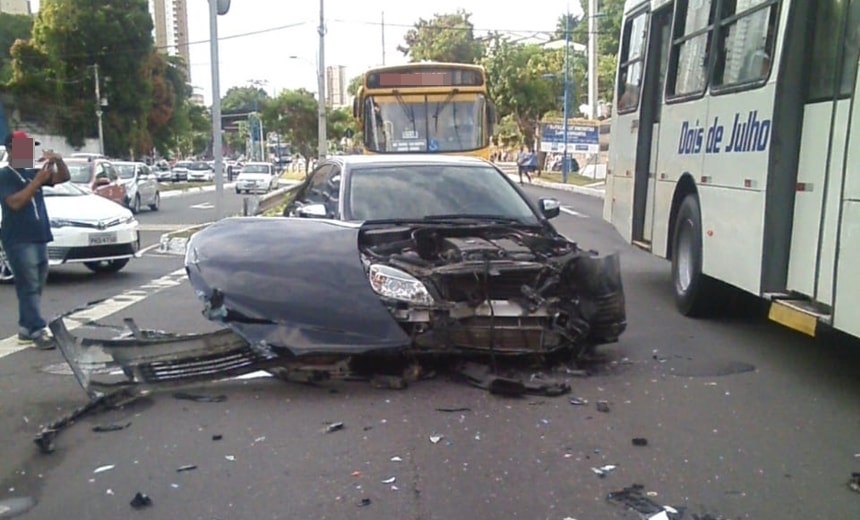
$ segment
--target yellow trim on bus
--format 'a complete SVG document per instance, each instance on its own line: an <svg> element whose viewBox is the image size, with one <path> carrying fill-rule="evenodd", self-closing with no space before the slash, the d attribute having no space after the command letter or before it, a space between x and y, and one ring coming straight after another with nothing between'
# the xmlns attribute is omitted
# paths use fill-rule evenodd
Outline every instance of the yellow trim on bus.
<svg viewBox="0 0 860 520"><path fill-rule="evenodd" d="M815 316L785 304L779 301L773 301L770 306L769 313L769 319L784 326L813 337L816 335L817 324L818 320Z"/></svg>

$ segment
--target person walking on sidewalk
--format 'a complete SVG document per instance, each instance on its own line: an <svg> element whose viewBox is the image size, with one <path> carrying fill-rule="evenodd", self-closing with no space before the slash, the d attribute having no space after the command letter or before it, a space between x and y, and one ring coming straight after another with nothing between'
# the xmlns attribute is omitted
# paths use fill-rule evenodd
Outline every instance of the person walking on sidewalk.
<svg viewBox="0 0 860 520"><path fill-rule="evenodd" d="M34 168L34 147L40 144L21 131L15 131L6 136L4 143L10 158L9 165L0 169L0 207L2 211L2 225L0 229L0 245L13 275L19 310L19 344L34 346L39 349L54 349L56 345L46 328L47 324L41 313L41 295L47 278L48 268L47 244L53 240L51 229L42 191L42 186L50 186L70 180L69 170L60 156L49 152L44 154L41 169Z"/></svg>
<svg viewBox="0 0 860 520"><path fill-rule="evenodd" d="M523 186L523 174L525 174L527 178L529 183L533 183L531 177L529 174L530 163L532 154L530 153L528 148L524 145L523 145L517 159L518 170L519 176L519 183Z"/></svg>

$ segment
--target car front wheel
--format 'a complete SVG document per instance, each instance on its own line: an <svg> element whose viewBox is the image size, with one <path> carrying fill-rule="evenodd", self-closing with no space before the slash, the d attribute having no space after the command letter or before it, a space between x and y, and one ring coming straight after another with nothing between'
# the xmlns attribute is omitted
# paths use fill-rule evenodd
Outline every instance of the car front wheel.
<svg viewBox="0 0 860 520"><path fill-rule="evenodd" d="M155 197L153 203L149 205L150 209L153 211L158 211L160 208L160 193L156 191Z"/></svg>
<svg viewBox="0 0 860 520"><path fill-rule="evenodd" d="M100 273L116 273L123 269L130 260L126 258L126 259L109 260L94 262L85 262L84 265L93 272Z"/></svg>

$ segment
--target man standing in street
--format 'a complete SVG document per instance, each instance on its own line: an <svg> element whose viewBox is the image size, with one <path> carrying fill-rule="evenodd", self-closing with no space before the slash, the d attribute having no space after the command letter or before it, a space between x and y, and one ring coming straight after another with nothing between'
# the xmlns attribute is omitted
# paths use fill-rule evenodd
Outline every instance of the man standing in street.
<svg viewBox="0 0 860 520"><path fill-rule="evenodd" d="M47 278L48 268L47 244L53 240L51 229L42 191L42 186L49 186L68 181L70 177L68 168L60 156L49 152L44 154L41 169L34 168L34 146L40 145L22 131L15 131L6 136L4 144L9 155L9 165L0 169L0 207L2 211L2 223L0 227L0 245L13 275L19 308L19 344L33 346L39 349L52 349L57 346L46 328L47 324L41 313L41 294Z"/></svg>

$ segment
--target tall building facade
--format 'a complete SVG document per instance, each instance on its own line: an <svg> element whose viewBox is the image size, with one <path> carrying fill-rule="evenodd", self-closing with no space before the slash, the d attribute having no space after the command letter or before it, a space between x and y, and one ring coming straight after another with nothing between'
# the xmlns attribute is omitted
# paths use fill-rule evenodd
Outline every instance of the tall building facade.
<svg viewBox="0 0 860 520"><path fill-rule="evenodd" d="M154 25L154 37L156 48L170 56L180 56L185 63L187 68L186 72L190 83L190 52L188 44L188 24L186 0L149 0L149 9Z"/></svg>
<svg viewBox="0 0 860 520"><path fill-rule="evenodd" d="M346 67L341 65L329 66L326 69L326 104L330 107L338 108L348 105L349 101L347 91Z"/></svg>
<svg viewBox="0 0 860 520"><path fill-rule="evenodd" d="M0 0L0 13L16 15L31 15L32 13L29 0Z"/></svg>

